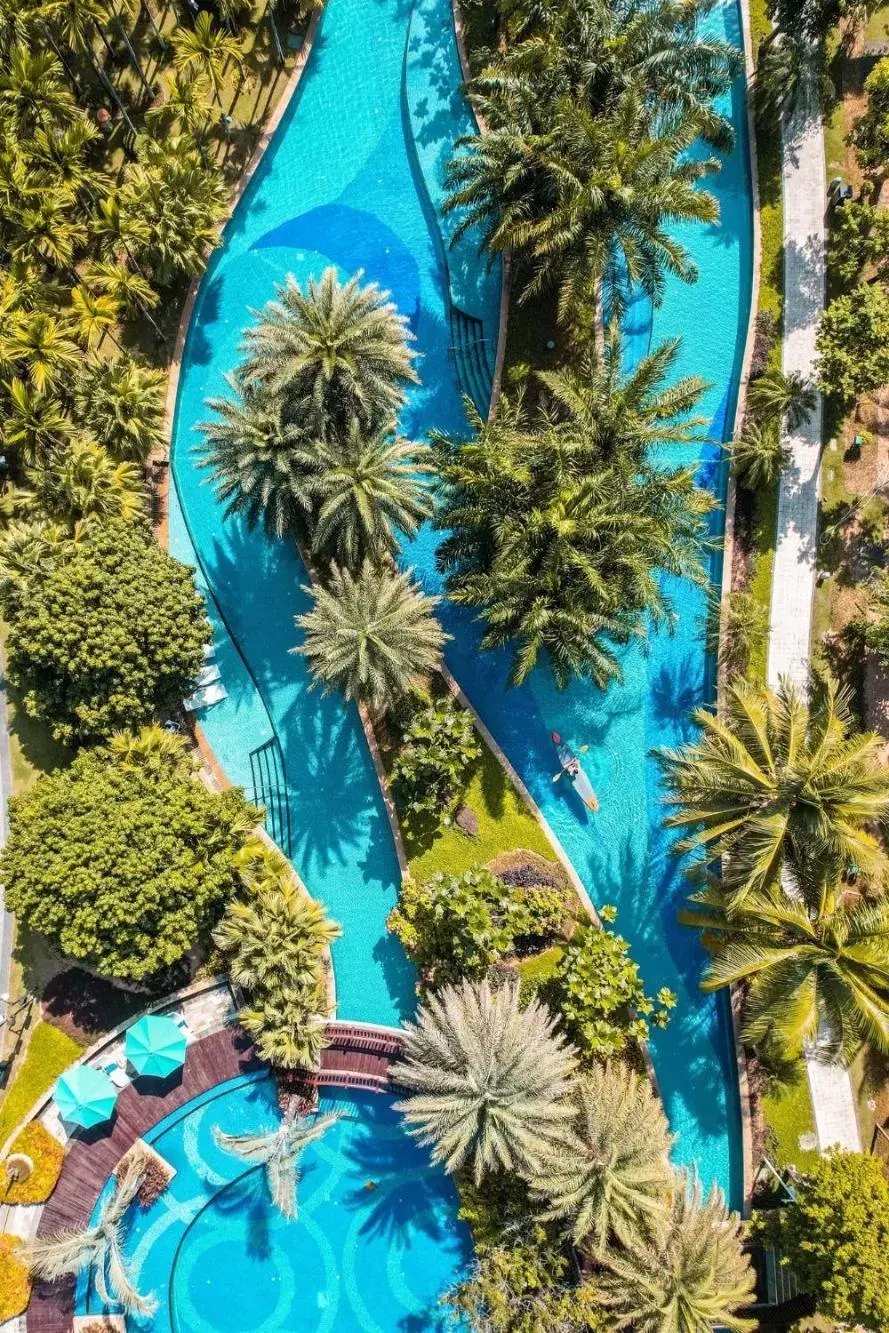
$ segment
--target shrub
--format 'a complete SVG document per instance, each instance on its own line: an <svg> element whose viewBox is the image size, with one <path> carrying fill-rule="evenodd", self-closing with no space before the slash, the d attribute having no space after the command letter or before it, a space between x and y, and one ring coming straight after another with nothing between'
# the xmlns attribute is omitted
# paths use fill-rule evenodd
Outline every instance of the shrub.
<svg viewBox="0 0 889 1333"><path fill-rule="evenodd" d="M4 1174L0 1192L0 1202L7 1205L44 1203L49 1197L55 1186L62 1168L65 1154L63 1146L36 1120L28 1125L18 1134L11 1147L10 1154L23 1154L30 1158L33 1164L33 1171L27 1179L19 1181L9 1180ZM0 1172L4 1169L0 1163Z"/></svg>
<svg viewBox="0 0 889 1333"><path fill-rule="evenodd" d="M574 1283L564 1248L545 1238L538 1227L532 1235L517 1240L512 1235L502 1244L488 1247L478 1255L467 1278L444 1296L444 1303L454 1311L454 1317L475 1333L583 1333L606 1326L606 1319L594 1287L588 1282Z"/></svg>
<svg viewBox="0 0 889 1333"><path fill-rule="evenodd" d="M21 1314L26 1308L30 1299L31 1281L26 1264L15 1254L21 1243L20 1237L5 1234L0 1236L0 1324Z"/></svg>
<svg viewBox="0 0 889 1333"><path fill-rule="evenodd" d="M848 141L855 147L860 164L865 171L884 172L889 154L889 59L882 59L870 72L864 82L864 90L867 97L867 104L863 115L856 119Z"/></svg>
<svg viewBox="0 0 889 1333"><path fill-rule="evenodd" d="M664 1027L669 1020L669 1011L675 1004L675 996L664 988L658 994L658 1007L646 993L637 964L629 957L629 942L615 932L590 925L577 933L568 943L552 984L552 992L566 1028L583 1050L601 1057L609 1057L624 1051L630 1042L645 1040L649 1034L649 1022Z"/></svg>
<svg viewBox="0 0 889 1333"><path fill-rule="evenodd" d="M216 794L194 778L192 761L182 754L163 763L104 750L83 751L68 769L43 776L29 791L10 802L10 838L0 860L10 908L70 956L84 961L107 976L142 980L180 959L210 924L237 884L235 855L261 812L246 802L239 788Z"/></svg>
<svg viewBox="0 0 889 1333"><path fill-rule="evenodd" d="M103 739L116 729L144 725L159 711L175 706L190 690L201 665L210 627L191 571L171 558L155 543L148 527L115 521L106 523L85 540L74 543L66 560L58 562L45 576L31 581L12 620L8 643L8 678L22 690L24 707L29 714L47 720L55 738L66 743Z"/></svg>
<svg viewBox="0 0 889 1333"><path fill-rule="evenodd" d="M869 393L889 382L889 293L880 285L861 284L848 294L832 301L821 315L817 337L819 383L824 393L845 402L850 402L860 394Z"/></svg>
<svg viewBox="0 0 889 1333"><path fill-rule="evenodd" d="M889 1327L889 1185L880 1160L863 1154L839 1153L820 1157L807 1172L798 1191L798 1202L757 1220L757 1230L779 1249L803 1288L815 1294L818 1312L829 1320L880 1330Z"/></svg>
<svg viewBox="0 0 889 1333"><path fill-rule="evenodd" d="M459 875L437 874L423 884L408 880L401 887L398 906L389 914L388 925L427 980L439 985L465 977L481 978L493 962L517 952L528 952L556 936L571 911L565 890L540 884L530 888L508 885L486 868L474 867Z"/></svg>
<svg viewBox="0 0 889 1333"><path fill-rule="evenodd" d="M761 377L766 371L769 365L770 357L778 336L778 325L777 318L774 312L767 310L762 310L757 315L755 325L755 334L754 347L751 360L750 375L751 380Z"/></svg>
<svg viewBox="0 0 889 1333"><path fill-rule="evenodd" d="M882 277L889 253L889 217L873 204L862 201L850 201L836 212L830 235L828 265L831 276L845 287L853 286L860 280L869 266L875 265Z"/></svg>
<svg viewBox="0 0 889 1333"><path fill-rule="evenodd" d="M405 809L416 813L427 812L439 814L464 787L470 766L478 760L481 750L471 716L467 710L457 708L450 699L441 699L423 708L415 715L407 729L393 766L393 783Z"/></svg>

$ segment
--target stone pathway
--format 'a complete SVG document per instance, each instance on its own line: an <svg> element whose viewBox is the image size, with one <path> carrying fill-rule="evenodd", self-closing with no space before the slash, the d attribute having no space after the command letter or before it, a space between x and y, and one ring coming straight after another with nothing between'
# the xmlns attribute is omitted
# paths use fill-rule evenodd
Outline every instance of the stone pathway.
<svg viewBox="0 0 889 1333"><path fill-rule="evenodd" d="M818 318L825 302L826 182L823 132L816 98L801 99L796 113L783 124L784 279L785 315L783 370L811 376L816 357L815 342ZM788 677L804 690L808 683L812 626L823 410L820 398L813 414L797 432L784 434L792 459L780 483L770 619L768 682L774 688L781 677ZM843 1066L823 1063L810 1053L806 1062L819 1150L836 1145L851 1151L861 1151L860 1134L849 1073Z"/></svg>

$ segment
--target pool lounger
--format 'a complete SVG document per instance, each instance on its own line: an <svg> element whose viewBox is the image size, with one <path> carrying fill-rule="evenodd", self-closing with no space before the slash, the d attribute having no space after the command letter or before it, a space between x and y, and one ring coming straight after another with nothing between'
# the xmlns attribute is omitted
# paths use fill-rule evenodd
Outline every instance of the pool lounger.
<svg viewBox="0 0 889 1333"><path fill-rule="evenodd" d="M221 701L227 697L227 692L221 683L217 682L196 691L190 696L184 700L184 706L188 712L195 712Z"/></svg>
<svg viewBox="0 0 889 1333"><path fill-rule="evenodd" d="M209 664L200 669L196 678L197 688L202 689L220 679L220 668L215 664Z"/></svg>

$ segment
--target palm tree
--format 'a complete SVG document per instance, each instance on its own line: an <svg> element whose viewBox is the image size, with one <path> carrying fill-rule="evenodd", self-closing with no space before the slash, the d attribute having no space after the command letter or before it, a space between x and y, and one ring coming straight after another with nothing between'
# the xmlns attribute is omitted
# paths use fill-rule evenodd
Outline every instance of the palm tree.
<svg viewBox="0 0 889 1333"><path fill-rule="evenodd" d="M92 437L100 441L115 460L143 463L151 453L164 444L164 398L166 379L162 371L143 366L128 355L100 362L87 362L76 377L73 388L73 405L78 425Z"/></svg>
<svg viewBox="0 0 889 1333"><path fill-rule="evenodd" d="M161 771L179 767L191 773L192 763L187 751L188 743L184 735L166 730L163 726L153 724L142 727L138 732L118 730L113 733L105 748L116 764L123 767Z"/></svg>
<svg viewBox="0 0 889 1333"><path fill-rule="evenodd" d="M117 340L111 332L118 322L119 312L118 303L109 295L93 293L86 285L78 285L73 288L70 295L71 303L68 313L74 331L86 350L93 351L107 333L118 346Z"/></svg>
<svg viewBox="0 0 889 1333"><path fill-rule="evenodd" d="M74 119L78 114L72 95L65 85L63 67L54 55L30 49L23 45L14 45L8 57L8 65L0 75L0 120L10 141L25 143L39 126L50 129Z"/></svg>
<svg viewBox="0 0 889 1333"><path fill-rule="evenodd" d="M86 242L88 234L85 224L72 215L77 200L69 187L60 186L36 191L27 202L9 207L6 220L11 235L9 249L14 260L26 266L46 264L55 269L70 269L77 250Z"/></svg>
<svg viewBox="0 0 889 1333"><path fill-rule="evenodd" d="M131 269L126 263L97 260L83 270L83 283L91 292L102 294L115 303L124 317L130 320L140 316L146 319L151 326L159 343L166 341L166 335L149 311L159 303L159 295L140 271Z"/></svg>
<svg viewBox="0 0 889 1333"><path fill-rule="evenodd" d="M721 1192L714 1184L705 1203L698 1179L680 1179L674 1191L668 1224L643 1241L628 1245L624 1252L610 1251L603 1257L607 1272L597 1277L597 1284L612 1327L640 1333L709 1333L716 1326L740 1333L757 1328L756 1320L741 1317L736 1312L751 1302L756 1279L749 1259L742 1249L743 1225L738 1214L728 1212Z"/></svg>
<svg viewBox="0 0 889 1333"><path fill-rule="evenodd" d="M714 954L701 985L708 992L738 982L746 983L744 1040L788 1058L798 1057L804 1045L817 1046L822 1056L849 1061L864 1040L883 1050L889 1049L889 898L864 899L844 880L843 865L834 858L817 852L799 860L786 885L775 883L746 897L740 907L727 911L725 893L715 879L691 898L695 906L680 913L682 922L705 930Z"/></svg>
<svg viewBox="0 0 889 1333"><path fill-rule="evenodd" d="M99 239L104 253L109 258L116 261L122 252L126 254L130 262L134 262L134 250L147 246L150 238L150 229L146 219L136 212L122 211L119 193L113 192L99 199L91 223L92 230Z"/></svg>
<svg viewBox="0 0 889 1333"><path fill-rule="evenodd" d="M99 130L85 115L81 114L63 129L41 127L36 130L28 149L30 161L46 173L53 185L65 187L77 196L86 195L93 204L98 200L97 188L105 185L105 176L87 156L88 149L99 138Z"/></svg>
<svg viewBox="0 0 889 1333"><path fill-rule="evenodd" d="M299 1164L302 1154L310 1143L322 1137L339 1118L337 1112L321 1116L285 1118L277 1129L253 1134L231 1135L214 1126L214 1139L219 1146L242 1160L263 1165L273 1204L286 1219L295 1219L297 1215L297 1189L300 1178Z"/></svg>
<svg viewBox="0 0 889 1333"><path fill-rule="evenodd" d="M375 569L367 562L356 575L332 564L326 587L304 589L315 598L313 609L296 618L296 625L305 632L305 641L292 651L306 656L315 679L328 692L338 687L348 699L359 698L380 713L405 693L419 690L420 679L438 668L444 643L448 638L432 614L440 599L424 595L412 579L412 571L400 573L387 569Z"/></svg>
<svg viewBox="0 0 889 1333"><path fill-rule="evenodd" d="M769 609L752 592L734 589L724 600L714 595L710 602L707 630L707 650L717 659L720 666L727 674L727 678L734 678L747 672L753 655L759 655L767 644L769 627Z"/></svg>
<svg viewBox="0 0 889 1333"><path fill-rule="evenodd" d="M71 534L95 521L118 518L129 523L145 516L145 489L140 468L129 462L115 462L102 445L86 440L74 440L66 450L37 465L31 476L36 514L45 514L54 521L65 524Z"/></svg>
<svg viewBox="0 0 889 1333"><path fill-rule="evenodd" d="M5 386L9 399L2 429L2 437L6 447L17 450L26 465L30 465L70 437L74 426L58 399L52 393L41 392L14 376Z"/></svg>
<svg viewBox="0 0 889 1333"><path fill-rule="evenodd" d="M751 410L759 421L782 421L790 432L795 432L808 420L817 403L817 391L800 372L785 373L774 368L753 381L748 389L748 400Z"/></svg>
<svg viewBox="0 0 889 1333"><path fill-rule="evenodd" d="M227 211L226 187L219 173L206 167L192 141L175 136L158 140L139 138L137 162L127 166L119 194L120 230L133 238L131 251L141 266L148 266L157 284L164 287L183 274L194 275L202 270L208 251L219 242L218 227Z"/></svg>
<svg viewBox="0 0 889 1333"><path fill-rule="evenodd" d="M179 24L172 35L175 68L182 72L194 71L204 75L211 85L218 104L222 109L221 89L226 68L231 61L240 71L243 67L243 47L241 42L215 24L211 14L203 9L196 17L193 29Z"/></svg>
<svg viewBox="0 0 889 1333"><path fill-rule="evenodd" d="M82 352L73 339L69 322L40 311L15 313L6 331L0 337L0 366L23 371L33 388L42 393L54 389L61 378L74 373L82 359Z"/></svg>
<svg viewBox="0 0 889 1333"><path fill-rule="evenodd" d="M739 481L750 490L755 491L774 485L788 467L791 457L789 449L784 445L778 424L774 421L767 421L762 424L749 418L744 424L741 434L730 446Z"/></svg>
<svg viewBox="0 0 889 1333"><path fill-rule="evenodd" d="M265 391L259 390L233 376L227 380L236 397L207 399L207 405L220 419L198 424L206 439L194 450L201 466L208 468L219 500L226 505L225 515L243 514L251 529L261 525L269 536L280 539L289 535L305 541L310 534L313 499L311 484L315 456L306 445L302 430L283 421L280 401Z"/></svg>
<svg viewBox="0 0 889 1333"><path fill-rule="evenodd" d="M179 69L173 71L166 88L166 98L160 105L150 108L146 113L146 120L150 123L155 122L165 130L175 125L178 131L194 135L199 144L209 124L210 108L206 100L209 86L206 76L193 70Z"/></svg>
<svg viewBox="0 0 889 1333"><path fill-rule="evenodd" d="M0 530L0 598L8 614L14 610L33 582L41 580L54 569L59 561L67 556L73 545L68 533L61 525L40 519L32 522L13 520Z"/></svg>
<svg viewBox="0 0 889 1333"><path fill-rule="evenodd" d="M673 1175L668 1158L673 1141L661 1106L649 1083L625 1065L593 1064L576 1083L572 1095L576 1111L571 1142L543 1162L540 1172L530 1179L536 1197L549 1201L545 1219L568 1218L574 1243L584 1242L600 1261L614 1239L625 1247L642 1242L664 1222Z"/></svg>
<svg viewBox="0 0 889 1333"><path fill-rule="evenodd" d="M96 1222L80 1230L70 1230L53 1237L32 1241L28 1255L30 1271L38 1277L52 1282L93 1268L98 1296L104 1304L120 1304L128 1314L149 1318L158 1306L153 1297L143 1297L135 1288L128 1263L123 1254L123 1220L143 1181L145 1165L134 1156L114 1178L114 1187L101 1201Z"/></svg>
<svg viewBox="0 0 889 1333"><path fill-rule="evenodd" d="M568 1097L576 1054L564 1041L549 1010L535 998L522 1009L517 988L466 981L431 994L420 1008L416 1022L404 1026L404 1058L391 1068L392 1081L406 1088L411 1095L397 1106L407 1120L409 1131L425 1145L432 1145L432 1158L452 1173L464 1166L471 1168L477 1184L487 1173L501 1169L534 1174L542 1157L564 1143L567 1125L573 1113Z"/></svg>
<svg viewBox="0 0 889 1333"><path fill-rule="evenodd" d="M376 565L386 556L394 557L400 549L399 535L413 537L423 522L431 516L433 507L426 479L431 470L425 462L428 447L397 437L395 421L390 421L368 438L355 420L344 441L317 441L313 450L316 468L311 485L318 511L313 527L312 550L321 557L353 570L367 561Z"/></svg>
<svg viewBox="0 0 889 1333"><path fill-rule="evenodd" d="M878 758L882 742L877 735L852 733L848 693L829 678L817 686L808 705L793 684L784 679L776 692L741 680L728 687L723 718L701 709L693 715L703 734L685 747L657 751L673 812L665 819L665 826L687 830L676 850L705 849L708 859L722 857L724 878L734 911L749 894L774 884L786 859L794 866L815 847L859 868L865 876L883 876L887 867L886 856L868 826L884 819L889 809L889 774Z"/></svg>
<svg viewBox="0 0 889 1333"><path fill-rule="evenodd" d="M435 435L437 469L446 486L434 525L449 532L438 548L438 567L446 573L450 600L477 610L484 627L482 649L513 648L512 684L522 683L545 653L560 688L576 674L594 680L602 689L622 674L616 646L644 634L649 619L671 622L672 609L659 574L663 569L703 584L707 577L700 557L706 516L714 505L710 495L695 484L693 468L659 469L632 448L612 454L607 426L601 435L584 420L563 423L549 410L529 417L520 401L502 400L494 423L484 422L469 408L473 438L464 440Z"/></svg>
<svg viewBox="0 0 889 1333"><path fill-rule="evenodd" d="M256 325L246 331L244 346L246 357L240 371L245 382L256 381L274 395L283 396L287 416L305 426L310 434L344 437L355 419L369 435L398 412L404 400L404 386L417 382L407 321L388 300L388 294L372 283L361 286L361 272L344 284L339 283L334 269L327 269L319 282L310 277L305 293L292 276L277 291L277 299L265 306Z"/></svg>

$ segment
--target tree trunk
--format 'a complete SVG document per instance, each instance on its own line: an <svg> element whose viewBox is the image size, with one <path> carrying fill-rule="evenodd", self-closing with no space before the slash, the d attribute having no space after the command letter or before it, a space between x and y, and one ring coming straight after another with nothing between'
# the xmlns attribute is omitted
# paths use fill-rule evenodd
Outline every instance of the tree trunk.
<svg viewBox="0 0 889 1333"><path fill-rule="evenodd" d="M64 69L65 73L72 85L77 98L82 100L83 90L77 77L58 44L57 44L47 24L42 24L41 27L49 45Z"/></svg>
<svg viewBox="0 0 889 1333"><path fill-rule="evenodd" d="M141 8L146 15L151 26L160 44L162 52L166 52L167 48L167 43L150 7L147 0L140 0Z"/></svg>
<svg viewBox="0 0 889 1333"><path fill-rule="evenodd" d="M117 91L112 82L100 65L96 62L95 68L100 79L120 111L125 122L135 138L137 134L136 128L129 116ZM93 25L109 52L110 48L101 29L94 23ZM133 156L128 151L128 156Z"/></svg>
<svg viewBox="0 0 889 1333"><path fill-rule="evenodd" d="M141 83L146 96L150 102L154 97L154 92L147 80L138 57L133 47L128 34L125 30L122 15L116 15L119 31L127 50L132 65Z"/></svg>
<svg viewBox="0 0 889 1333"><path fill-rule="evenodd" d="M275 21L273 9L270 4L267 10L267 16L271 31L278 60L282 67L285 63L285 58L277 26Z"/></svg>

